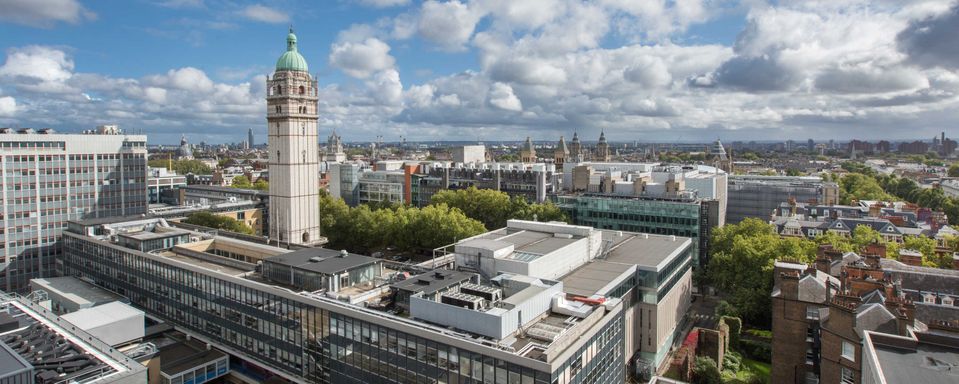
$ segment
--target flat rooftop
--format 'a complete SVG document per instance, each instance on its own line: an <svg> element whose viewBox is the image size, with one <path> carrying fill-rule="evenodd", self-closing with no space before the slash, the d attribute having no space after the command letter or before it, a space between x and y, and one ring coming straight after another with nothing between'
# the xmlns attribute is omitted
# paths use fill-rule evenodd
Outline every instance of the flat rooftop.
<svg viewBox="0 0 959 384"><path fill-rule="evenodd" d="M126 233L119 233L117 236L135 239L135 240L144 241L185 235L189 235L191 232L185 230L174 228L164 228L164 231L142 231Z"/></svg>
<svg viewBox="0 0 959 384"><path fill-rule="evenodd" d="M452 270L435 270L423 274L412 276L404 280L391 285L393 288L416 293L422 292L427 294L431 294L454 284L462 283L474 278L477 274Z"/></svg>
<svg viewBox="0 0 959 384"><path fill-rule="evenodd" d="M0 377L5 377L28 370L34 368L9 346L5 343L0 342Z"/></svg>
<svg viewBox="0 0 959 384"><path fill-rule="evenodd" d="M571 294L587 297L596 294L605 294L608 289L612 289L633 266L640 269L655 271L662 269L672 260L680 255L682 251L690 246L691 242L690 238L640 234L626 232L608 231L602 231L603 241L608 242L610 249L606 257L595 259L559 279L564 283L564 291Z"/></svg>
<svg viewBox="0 0 959 384"><path fill-rule="evenodd" d="M169 251L164 251L156 254L159 256L178 261L189 264L193 266L237 277L249 272L249 271L203 260L186 256Z"/></svg>
<svg viewBox="0 0 959 384"><path fill-rule="evenodd" d="M93 303L105 303L124 299L122 296L76 278L70 276L66 277L40 278L31 280L31 284L50 293L68 298L76 302L85 301Z"/></svg>
<svg viewBox="0 0 959 384"><path fill-rule="evenodd" d="M175 375L187 370L215 361L226 356L223 352L215 349L206 349L205 344L194 341L187 341L185 340L174 344L162 347L159 351L157 355L160 359L160 370L169 375Z"/></svg>
<svg viewBox="0 0 959 384"><path fill-rule="evenodd" d="M959 358L959 349L924 343L920 343L915 350L905 349L879 344L875 344L875 351L879 366L885 378L887 383L953 384L959 382Z"/></svg>
<svg viewBox="0 0 959 384"><path fill-rule="evenodd" d="M336 274L364 266L382 262L380 259L351 253L348 253L344 256L341 251L337 251L323 248L307 248L284 254L273 256L263 261L284 265L304 270L326 274Z"/></svg>
<svg viewBox="0 0 959 384"><path fill-rule="evenodd" d="M680 252L693 244L690 238L675 236L654 235L626 232L608 231L602 231L603 241L611 241L611 247L605 259L608 262L635 265L642 269L653 270L657 271L662 268Z"/></svg>

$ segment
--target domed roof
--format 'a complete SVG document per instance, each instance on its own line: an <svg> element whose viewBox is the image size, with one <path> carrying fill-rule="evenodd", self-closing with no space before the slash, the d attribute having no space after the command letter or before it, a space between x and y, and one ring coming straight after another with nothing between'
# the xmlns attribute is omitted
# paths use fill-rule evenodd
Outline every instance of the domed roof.
<svg viewBox="0 0 959 384"><path fill-rule="evenodd" d="M308 72L308 66L306 61L301 54L298 53L297 48L297 39L291 27L287 39L287 52L283 53L277 61L276 66L276 71L299 71Z"/></svg>
<svg viewBox="0 0 959 384"><path fill-rule="evenodd" d="M186 136L181 136L181 141L180 145L175 152L177 158L192 158L193 156L192 150L185 137Z"/></svg>

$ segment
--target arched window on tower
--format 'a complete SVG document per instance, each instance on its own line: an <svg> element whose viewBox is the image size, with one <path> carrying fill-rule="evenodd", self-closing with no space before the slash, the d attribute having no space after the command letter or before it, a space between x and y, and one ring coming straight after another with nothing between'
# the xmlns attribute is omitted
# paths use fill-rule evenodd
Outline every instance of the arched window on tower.
<svg viewBox="0 0 959 384"><path fill-rule="evenodd" d="M299 89L299 94L301 95L305 94L305 87L303 86L299 86L298 91Z"/></svg>
<svg viewBox="0 0 959 384"><path fill-rule="evenodd" d="M277 94L282 94L282 86L279 86L278 84L277 89Z"/></svg>

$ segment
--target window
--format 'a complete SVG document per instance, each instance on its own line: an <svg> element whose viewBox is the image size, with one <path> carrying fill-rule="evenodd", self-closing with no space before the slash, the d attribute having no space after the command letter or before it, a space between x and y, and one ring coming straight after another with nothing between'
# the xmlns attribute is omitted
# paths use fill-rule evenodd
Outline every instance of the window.
<svg viewBox="0 0 959 384"><path fill-rule="evenodd" d="M842 367L841 370L841 383L844 384L853 384L855 383L854 378L854 374L852 370L844 367Z"/></svg>
<svg viewBox="0 0 959 384"><path fill-rule="evenodd" d="M855 356L855 346L851 343L843 340L842 345L842 357L850 361L854 362L856 361Z"/></svg>

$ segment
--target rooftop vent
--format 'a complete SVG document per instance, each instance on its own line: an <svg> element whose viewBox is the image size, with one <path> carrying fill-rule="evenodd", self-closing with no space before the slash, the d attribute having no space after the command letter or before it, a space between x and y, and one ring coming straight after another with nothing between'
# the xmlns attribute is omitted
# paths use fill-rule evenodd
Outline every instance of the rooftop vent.
<svg viewBox="0 0 959 384"><path fill-rule="evenodd" d="M309 262L321 262L323 260L322 258L318 256L314 256L309 259Z"/></svg>
<svg viewBox="0 0 959 384"><path fill-rule="evenodd" d="M341 251L339 257L343 258L347 257L349 253L348 252L348 251L344 249L342 250Z"/></svg>

